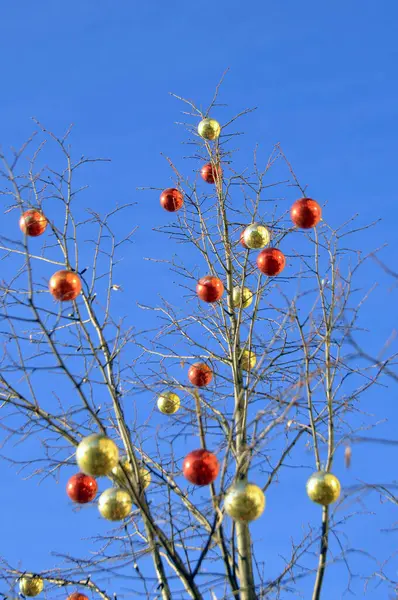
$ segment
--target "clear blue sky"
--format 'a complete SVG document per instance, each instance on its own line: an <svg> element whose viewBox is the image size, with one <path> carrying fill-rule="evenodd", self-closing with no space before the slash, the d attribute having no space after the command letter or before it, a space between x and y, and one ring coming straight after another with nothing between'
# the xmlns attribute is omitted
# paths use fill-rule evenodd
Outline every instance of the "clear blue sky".
<svg viewBox="0 0 398 600"><path fill-rule="evenodd" d="M169 242L150 230L166 222L164 213L157 212L158 198L135 192L138 185L168 186L170 173L159 152L181 157L182 132L173 124L180 119L180 104L167 94L172 91L206 105L224 69L231 67L221 95L234 112L256 105L259 111L246 119L247 136L242 148L253 147L258 142L267 149L280 141L303 182L307 182L315 196L327 201L330 218L336 224L359 211L361 224L382 217L381 225L361 238L365 250L387 243L383 256L394 268L398 249L397 237L398 197L396 186L398 123L397 35L398 4L392 0L381 3L371 2L259 1L220 1L215 3L106 1L105 0L3 2L0 24L1 77L0 98L0 144L18 146L34 128L29 117L36 116L49 128L61 133L71 121L76 125L72 140L76 153L112 157L112 165L95 168L96 178L91 177L91 207L105 212L114 202L137 202L132 224L140 226L132 255L126 258L126 281L119 282L127 288L122 302L124 314L137 302L168 294L169 275L159 269L150 277L142 256L160 256ZM39 487L32 481L22 483L6 464L0 463L3 492L1 499L2 529L0 553L27 569L40 570L54 564L49 551L72 552L88 526L94 532L98 518L94 511L74 514L65 499L64 486L68 473L55 490L49 482ZM380 286L366 308L367 324L376 326L371 343L377 348L396 325L396 293L390 291L390 282L374 268L361 283L366 287L379 278ZM349 475L344 472L340 456L341 477L346 486L358 481L395 480L396 451L377 447L359 448ZM380 514L350 528L352 547L370 550L383 559L395 548L395 536L378 533L397 519L391 507L380 507L377 498L370 508L380 510ZM267 554L280 551L277 532L288 536L293 511L288 482L282 482L261 523L264 535L269 531L278 550L266 549ZM397 390L392 385L371 392L365 408L391 420L381 433L393 437L395 433ZM316 510L303 501L300 520L318 522ZM323 600L341 598L341 586L331 579ZM136 297L131 278L141 277L142 297ZM362 583L354 578L353 589L361 596ZM369 594L372 600L387 597L385 592ZM376 566L369 562L363 570L370 573Z"/></svg>

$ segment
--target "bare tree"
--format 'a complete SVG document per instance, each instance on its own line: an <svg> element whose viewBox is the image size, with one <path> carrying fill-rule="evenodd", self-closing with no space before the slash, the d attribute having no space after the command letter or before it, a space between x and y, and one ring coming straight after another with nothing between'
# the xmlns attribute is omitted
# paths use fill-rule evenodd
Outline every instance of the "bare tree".
<svg viewBox="0 0 398 600"><path fill-rule="evenodd" d="M235 144L241 131L236 128L250 109L231 117L222 126L220 136L197 131L198 123L225 109L218 102L219 85L206 111L182 98L190 159L204 169L205 184L199 177L188 178L169 157L174 189L164 201L174 216L158 230L180 250L168 263L181 289L181 303L174 307L166 297L156 306L140 304L148 326L135 327L114 316L113 303L124 282L114 278L118 261L128 250L134 231L114 235L132 205L114 206L106 216L84 208L80 200L84 188L79 171L93 160L85 157L74 160L69 145L70 130L59 138L37 123L39 132L9 158L2 154L3 197L12 216L32 208L46 214L48 225L39 251L28 235L0 239L4 259L13 263L13 276L1 283L1 315L3 346L0 375L2 407L1 422L6 441L41 440L36 454L19 461L7 456L26 476L39 478L58 477L60 470L75 466L75 449L89 434L100 433L115 441L121 453L119 468L108 473L114 487L129 493L133 507L107 536L96 536L90 557L63 555L52 571L27 573L3 559L4 595L22 578L37 575L49 590L78 588L109 599L114 591L105 585L107 578L128 580L129 591L150 598L238 599L280 598L300 594L300 581L313 578L313 600L321 598L326 567L348 558L338 530L344 518L345 493L331 506L331 499L320 498L319 522L301 529L301 539L285 542L290 551L278 573L267 573L262 557L263 539L249 522L262 514L261 498L296 462L296 452L311 451L314 472L332 474L336 449L358 433L353 426L362 395L376 383L386 364L369 373L369 366L354 366L348 361L349 345L361 307L354 285L355 274L367 258L347 248L347 238L361 229L350 220L335 230L328 225L327 213L318 225L301 230L293 224L288 211L293 200L308 196L279 144L274 147L263 167L256 149L252 168L235 167ZM191 485L181 475L184 456L199 447L220 464L218 478L210 477L206 487ZM82 292L72 301L54 303L46 285L53 272L63 269L80 277ZM239 516L228 508L238 492L245 494L249 483L255 484L256 501ZM204 303L195 291L199 279L210 275L221 296ZM205 363L213 378L204 385L193 385L186 375L195 363ZM59 150L63 165L48 167L44 158L47 140ZM276 250L262 272L258 252L266 245ZM249 249L240 234L254 224ZM52 393L50 402L39 393L43 380ZM148 399L160 399L161 414ZM303 490L309 474L303 466Z"/></svg>

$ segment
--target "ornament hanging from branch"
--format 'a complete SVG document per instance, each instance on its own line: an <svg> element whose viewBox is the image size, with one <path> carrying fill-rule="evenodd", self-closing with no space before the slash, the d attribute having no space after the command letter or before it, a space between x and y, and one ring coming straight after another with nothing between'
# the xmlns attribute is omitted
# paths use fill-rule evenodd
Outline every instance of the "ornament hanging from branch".
<svg viewBox="0 0 398 600"><path fill-rule="evenodd" d="M185 457L183 464L183 473L186 479L191 483L198 486L203 486L208 485L215 481L218 475L220 467L219 462L215 454L205 449L199 449L191 452Z"/></svg>
<svg viewBox="0 0 398 600"><path fill-rule="evenodd" d="M227 492L224 501L225 512L233 519L239 521L250 522L259 518L265 510L265 496L260 487L252 483L240 482L236 482Z"/></svg>
<svg viewBox="0 0 398 600"><path fill-rule="evenodd" d="M310 499L314 502L322 505L327 506L335 502L340 497L341 487L339 480L333 474L321 471L319 471L312 474L308 480L306 486L307 493Z"/></svg>
<svg viewBox="0 0 398 600"><path fill-rule="evenodd" d="M257 249L264 248L270 241L270 232L265 226L258 223L254 223L246 228L243 233L243 241L246 247L250 249Z"/></svg>
<svg viewBox="0 0 398 600"><path fill-rule="evenodd" d="M221 131L221 127L219 123L215 120L210 118L206 118L199 122L198 129L198 134L203 138L207 140L216 140L219 136Z"/></svg>
<svg viewBox="0 0 398 600"><path fill-rule="evenodd" d="M224 291L224 286L221 280L214 276L208 275L200 279L196 287L196 291L199 298L203 301L210 303L216 302L221 299Z"/></svg>
<svg viewBox="0 0 398 600"><path fill-rule="evenodd" d="M81 280L77 274L72 271L65 270L61 270L52 275L49 284L49 288L50 292L55 299L59 301L70 301L75 300L80 293L82 288Z"/></svg>
<svg viewBox="0 0 398 600"><path fill-rule="evenodd" d="M79 467L83 473L93 476L102 476L109 475L113 468L117 466L119 458L119 451L114 441L108 437L102 434L93 434L84 438L79 444L76 451L76 459Z"/></svg>
<svg viewBox="0 0 398 600"><path fill-rule="evenodd" d="M259 253L257 260L257 265L259 270L264 274L268 276L274 276L278 275L282 272L285 267L286 261L285 256L282 251L276 248L268 248Z"/></svg>
<svg viewBox="0 0 398 600"><path fill-rule="evenodd" d="M42 213L37 210L33 209L29 209L23 213L19 221L19 225L22 232L28 236L33 237L37 237L43 234L47 226L48 222L46 218Z"/></svg>
<svg viewBox="0 0 398 600"><path fill-rule="evenodd" d="M84 504L90 502L95 498L98 488L96 480L92 477L83 473L78 473L69 478L66 489L67 494L72 501L80 504Z"/></svg>
<svg viewBox="0 0 398 600"><path fill-rule="evenodd" d="M322 210L319 204L315 200L308 198L301 198L292 205L290 212L291 220L298 228L305 229L309 229L314 227L318 224L322 217Z"/></svg>
<svg viewBox="0 0 398 600"><path fill-rule="evenodd" d="M210 384L213 378L213 372L211 368L207 364L202 362L198 362L193 364L189 369L188 373L188 377L193 386L200 387L204 387Z"/></svg>
<svg viewBox="0 0 398 600"><path fill-rule="evenodd" d="M171 212L175 212L181 209L183 205L184 201L182 193L178 189L172 188L166 188L160 196L160 204L166 211Z"/></svg>

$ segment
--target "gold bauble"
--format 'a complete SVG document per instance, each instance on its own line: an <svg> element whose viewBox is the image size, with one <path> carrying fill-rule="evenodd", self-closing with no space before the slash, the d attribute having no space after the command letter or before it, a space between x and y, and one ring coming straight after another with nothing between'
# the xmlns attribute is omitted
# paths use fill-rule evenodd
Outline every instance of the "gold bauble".
<svg viewBox="0 0 398 600"><path fill-rule="evenodd" d="M264 226L258 223L254 223L245 229L243 235L243 240L245 244L248 248L254 249L258 249L263 248L270 242L270 233L268 229Z"/></svg>
<svg viewBox="0 0 398 600"><path fill-rule="evenodd" d="M117 482L126 487L128 486L128 480L132 481L133 468L131 463L127 457L123 457L117 465L117 466L112 469L112 475L116 478ZM145 489L150 485L151 479L151 474L148 470L143 467L139 467L139 471L142 488ZM121 464L124 466L122 470Z"/></svg>
<svg viewBox="0 0 398 600"><path fill-rule="evenodd" d="M308 480L306 486L307 493L309 497L313 502L326 506L335 502L339 497L341 490L341 486L339 480L333 474L319 471L312 474Z"/></svg>
<svg viewBox="0 0 398 600"><path fill-rule="evenodd" d="M261 516L264 511L266 502L264 494L260 487L252 483L236 482L227 492L224 501L224 507L226 512L232 519L247 522L255 520Z"/></svg>
<svg viewBox="0 0 398 600"><path fill-rule="evenodd" d="M242 308L246 308L250 306L253 300L253 294L251 290L247 287L243 287L243 289L239 286L234 286L233 291L232 298L234 307L238 307L242 306Z"/></svg>
<svg viewBox="0 0 398 600"><path fill-rule="evenodd" d="M98 508L102 516L106 519L112 521L120 521L127 517L131 511L133 502L129 493L125 490L118 488L109 488L102 493L98 501Z"/></svg>
<svg viewBox="0 0 398 600"><path fill-rule="evenodd" d="M19 581L19 588L22 595L29 597L34 597L40 594L44 587L44 583L42 578L38 576L30 576L24 575L26 576L21 577Z"/></svg>
<svg viewBox="0 0 398 600"><path fill-rule="evenodd" d="M160 395L157 401L157 405L160 412L164 414L169 415L173 414L177 412L180 406L180 399L178 395L172 392L165 392Z"/></svg>
<svg viewBox="0 0 398 600"><path fill-rule="evenodd" d="M102 434L93 434L84 438L79 444L76 451L76 457L77 463L81 471L89 475L96 476L109 475L113 468L118 465L119 456L119 452L115 442L108 437Z"/></svg>
<svg viewBox="0 0 398 600"><path fill-rule="evenodd" d="M220 124L216 120L208 118L206 118L199 122L198 128L198 132L201 137L208 140L214 140L218 138L220 134L221 128Z"/></svg>
<svg viewBox="0 0 398 600"><path fill-rule="evenodd" d="M254 352L252 351L247 350L243 350L240 360L240 365L242 370L247 371L251 370L255 367L256 363L256 356Z"/></svg>

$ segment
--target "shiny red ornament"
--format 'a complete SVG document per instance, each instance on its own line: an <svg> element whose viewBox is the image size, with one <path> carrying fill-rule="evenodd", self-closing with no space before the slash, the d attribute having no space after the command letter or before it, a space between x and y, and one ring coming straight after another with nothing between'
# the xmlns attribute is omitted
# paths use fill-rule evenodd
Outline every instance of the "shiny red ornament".
<svg viewBox="0 0 398 600"><path fill-rule="evenodd" d="M222 297L224 290L224 286L221 280L216 277L208 275L200 279L197 285L196 290L198 297L202 300L210 303L218 301Z"/></svg>
<svg viewBox="0 0 398 600"><path fill-rule="evenodd" d="M67 494L72 501L80 504L84 504L90 502L95 498L98 488L96 480L92 477L83 473L78 473L69 478L66 488Z"/></svg>
<svg viewBox="0 0 398 600"><path fill-rule="evenodd" d="M68 596L67 600L88 600L88 597L84 594L80 592L74 592Z"/></svg>
<svg viewBox="0 0 398 600"><path fill-rule="evenodd" d="M215 167L212 163L207 163L202 167L201 172L201 176L204 181L210 184L213 184L222 177L222 170L220 166Z"/></svg>
<svg viewBox="0 0 398 600"><path fill-rule="evenodd" d="M319 204L315 200L308 198L301 198L292 205L290 212L291 219L296 226L303 229L309 229L314 227L318 224L322 217L322 210Z"/></svg>
<svg viewBox="0 0 398 600"><path fill-rule="evenodd" d="M220 467L217 457L210 451L203 449L198 449L189 453L184 460L183 465L183 473L186 479L192 484L200 486L204 486L214 482L218 475Z"/></svg>
<svg viewBox="0 0 398 600"><path fill-rule="evenodd" d="M204 387L208 385L212 381L213 375L212 369L206 364L198 362L192 365L189 369L188 373L188 377L193 386L200 387Z"/></svg>
<svg viewBox="0 0 398 600"><path fill-rule="evenodd" d="M43 234L46 228L48 223L46 217L40 212L34 209L31 209L24 212L19 221L19 225L22 232L28 236L33 237L37 237Z"/></svg>
<svg viewBox="0 0 398 600"><path fill-rule="evenodd" d="M70 301L76 299L80 293L82 288L81 280L77 274L71 271L66 270L62 270L55 273L51 278L49 282L49 289L52 295L56 300L63 301Z"/></svg>
<svg viewBox="0 0 398 600"><path fill-rule="evenodd" d="M248 247L245 242L244 239L245 230L247 229L243 229L240 235L240 244L246 249L248 249Z"/></svg>
<svg viewBox="0 0 398 600"><path fill-rule="evenodd" d="M166 211L171 212L175 212L182 208L184 202L182 193L178 190L174 188L169 188L164 190L160 196L160 204Z"/></svg>
<svg viewBox="0 0 398 600"><path fill-rule="evenodd" d="M275 276L281 273L285 267L286 261L284 254L280 250L276 248L267 248L260 252L257 258L257 265L260 271L264 274L268 276Z"/></svg>

